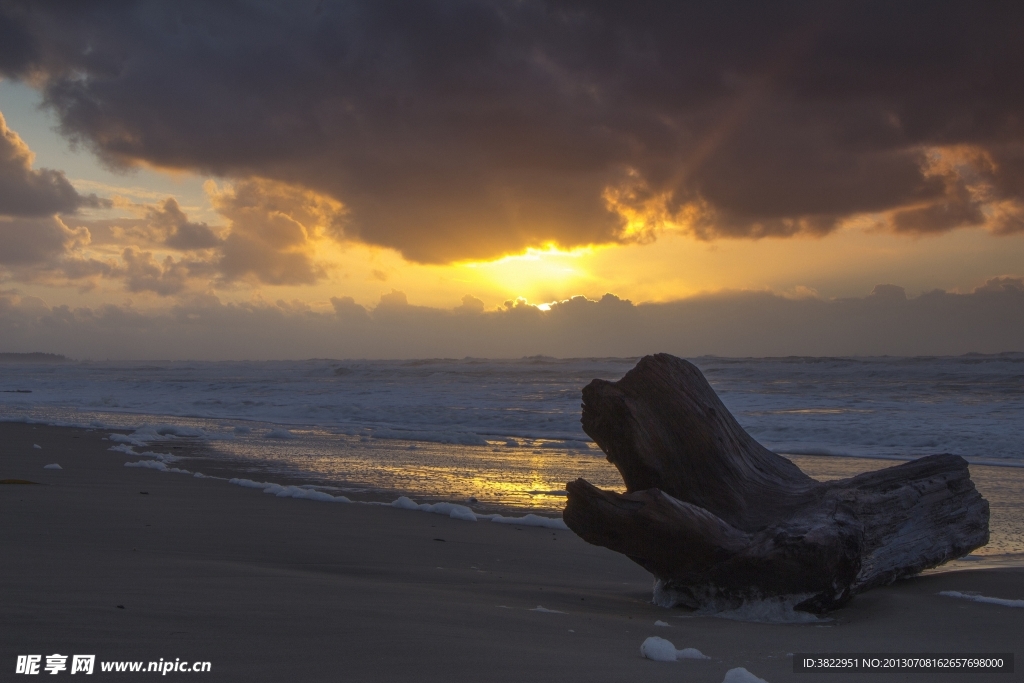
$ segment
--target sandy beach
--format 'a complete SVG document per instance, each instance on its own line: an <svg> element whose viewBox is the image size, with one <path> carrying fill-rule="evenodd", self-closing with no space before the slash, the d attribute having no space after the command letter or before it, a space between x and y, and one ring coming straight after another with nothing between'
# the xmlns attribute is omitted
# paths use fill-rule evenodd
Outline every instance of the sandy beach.
<svg viewBox="0 0 1024 683"><path fill-rule="evenodd" d="M222 681L454 681L691 681L721 683L726 671L739 666L768 681L928 680L935 674L793 674L790 652L1024 652L1022 609L943 596L940 591L974 592L1002 599L1024 600L1024 568L998 568L928 574L859 596L828 621L806 624L747 623L665 609L650 604L652 577L624 557L583 542L570 531L466 521L388 507L279 498L219 481L125 466L125 454L110 451L109 432L3 422L0 426L0 479L25 479L42 485L0 485L0 624L3 680L13 679L17 655L96 654L97 661L178 659L211 662L212 671L194 677ZM711 659L659 663L640 657L640 644L649 636L667 638L678 648L697 648ZM1023 675L958 673L937 675L946 680L1021 680ZM99 672L99 678L155 675Z"/></svg>

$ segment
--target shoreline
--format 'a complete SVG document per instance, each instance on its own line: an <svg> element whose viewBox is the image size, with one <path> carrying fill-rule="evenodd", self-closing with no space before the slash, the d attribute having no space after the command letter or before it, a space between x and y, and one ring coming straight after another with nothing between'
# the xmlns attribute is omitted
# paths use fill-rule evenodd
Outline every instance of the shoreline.
<svg viewBox="0 0 1024 683"><path fill-rule="evenodd" d="M285 487L298 486L363 503L390 504L402 495L423 504L459 504L479 515L521 516L531 514L559 518L564 501L564 483L581 476L603 489L621 489L621 477L596 448L585 454L524 445L515 449L491 445L484 447L449 444L414 443L389 439L369 439L348 435L302 435L295 439L263 439L251 431L243 432L240 442L203 438L197 425L177 425L154 422L140 432L133 428L92 425L75 427L53 426L40 421L0 421L0 425L25 425L58 429L79 428L109 440L109 446L125 449L121 456L130 461L146 461L154 449L185 458L178 467L227 480L236 479ZM988 566L1024 566L1024 469L971 463L972 480L991 505L991 543L970 556L929 572ZM790 454L788 458L810 476L820 480L844 478L898 464L906 460L846 456ZM278 460L259 453L254 459L246 450L254 447L278 449ZM164 440L150 440L166 428L172 434ZM448 463L448 468L424 467L425 462Z"/></svg>
<svg viewBox="0 0 1024 683"><path fill-rule="evenodd" d="M97 654L97 660L191 659L212 662L212 680L395 680L446 681L469 677L487 681L626 680L721 682L726 670L740 666L772 683L794 676L787 652L1024 652L1018 608L939 595L943 590L1016 601L1024 597L1024 568L980 569L923 575L860 595L828 621L809 624L748 623L661 608L651 604L651 576L625 557L587 544L568 531L472 522L380 506L327 504L265 495L221 482L123 467L124 453L111 452L102 432L3 422L0 427L0 479L25 478L45 486L1 485L0 568L0 631L5 632L0 667L13 667L17 654ZM710 660L663 663L640 658L639 645L650 635L702 651ZM815 681L850 680L842 674L815 674ZM42 469L55 461L62 470Z"/></svg>
<svg viewBox="0 0 1024 683"><path fill-rule="evenodd" d="M7 424L63 429L81 429L109 442L109 451L122 450L120 457L135 461L164 460L173 474L176 460L185 459L180 467L201 471L201 475L255 488L302 487L348 498L357 503L390 504L400 497L410 498L421 504L453 504L471 508L476 515L539 515L560 520L565 481L582 476L604 489L621 489L621 477L598 450L562 461L563 477L550 481L551 490L527 491L528 505L522 502L524 492L520 491L520 504L509 500L495 500L470 489L443 492L425 471L404 479L406 484L430 482L417 488L397 486L379 486L332 473L269 468L263 461L245 461L211 438L175 435L176 429L187 435L196 432L196 428L166 423L146 423L151 428L139 437L138 428L108 426L56 425L40 421L5 421L0 417L0 426ZM972 480L992 507L992 537L988 545L965 558L928 571L946 571L948 567L965 568L989 566L1024 566L1024 468L971 463ZM903 463L909 459L835 455L783 454L811 477L822 481L845 478ZM463 459L488 458L492 449L454 444L423 444L417 447L399 439L370 439L376 457L431 448L466 449ZM329 457L341 456L365 439L334 435L349 442L328 443L337 450ZM300 445L302 437L295 440L268 439L276 446ZM166 439L151 440L153 429L172 431ZM532 461L528 447L520 453L510 451L505 454ZM564 459L560 450L531 452ZM490 481L491 486L504 487L504 482ZM158 465L147 461L142 468ZM154 450L167 451L168 458ZM338 464L353 465L351 459ZM391 468L403 463L389 462Z"/></svg>
<svg viewBox="0 0 1024 683"><path fill-rule="evenodd" d="M59 421L32 418L26 415L0 415L0 423L25 424L50 427L130 433L140 427L155 424L170 424L176 420L192 420L233 422L268 425L272 424L261 420L235 417L229 418L210 417L195 415L155 415L150 413L125 411L110 414L129 417L153 418L152 422L146 421L130 426L94 422L89 424L71 421ZM809 458L852 460L867 460L900 463L935 454L930 452L909 456L879 455L805 451L795 452L779 450L778 454L790 459ZM589 444L593 443L589 438L564 435L531 436L494 434L485 432L474 432L478 437L500 441L508 437L541 441L569 441ZM973 456L962 456L972 465L989 467L1024 468L1024 461ZM332 429L318 424L275 422L273 427L298 431L304 430L336 434ZM468 445L451 442L409 439L389 435L372 437L376 440L385 441L451 445Z"/></svg>

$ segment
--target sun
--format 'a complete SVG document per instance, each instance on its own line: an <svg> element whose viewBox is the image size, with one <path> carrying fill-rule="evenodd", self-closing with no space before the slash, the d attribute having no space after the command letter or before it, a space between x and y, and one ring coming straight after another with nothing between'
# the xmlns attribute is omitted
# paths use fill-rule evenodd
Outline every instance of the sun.
<svg viewBox="0 0 1024 683"><path fill-rule="evenodd" d="M538 248L529 248L522 253L509 255L490 261L478 261L458 263L452 266L466 282L478 285L484 290L505 292L508 296L524 298L532 302L546 302L564 298L566 292L584 291L594 284L595 276L587 266L587 261L599 247L584 247L566 250L551 244Z"/></svg>

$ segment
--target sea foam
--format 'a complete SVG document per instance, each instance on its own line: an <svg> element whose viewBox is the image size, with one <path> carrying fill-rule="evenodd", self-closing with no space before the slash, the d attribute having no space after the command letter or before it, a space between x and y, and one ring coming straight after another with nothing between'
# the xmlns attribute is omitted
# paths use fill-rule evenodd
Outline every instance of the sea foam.
<svg viewBox="0 0 1024 683"><path fill-rule="evenodd" d="M679 606L689 607L695 610L692 614L696 616L709 616L739 621L763 623L815 623L832 621L830 618L819 617L810 613L795 609L795 606L811 597L810 593L781 596L761 597L757 595L750 595L746 599L730 598L722 598L713 588L709 588L704 595L684 594L666 586L660 578L654 582L652 602L657 605L668 608Z"/></svg>
<svg viewBox="0 0 1024 683"><path fill-rule="evenodd" d="M168 472L186 474L193 474L190 470L173 467L168 467L165 463L158 460L145 460L134 462L125 462L124 467L152 469L163 472Z"/></svg>
<svg viewBox="0 0 1024 683"><path fill-rule="evenodd" d="M941 591L939 595L950 597L959 598L981 603L1000 605L1002 606L1024 608L1024 600L1014 599L1007 599L984 596L973 592L947 591Z"/></svg>
<svg viewBox="0 0 1024 683"><path fill-rule="evenodd" d="M722 683L769 683L765 680L756 676L743 667L737 667L727 671Z"/></svg>
<svg viewBox="0 0 1024 683"><path fill-rule="evenodd" d="M265 493L271 494L278 497L304 499L324 502L345 503L352 503L350 499L344 496L334 496L314 489L291 485L283 486L275 483L259 482L243 478L233 478L228 480L228 483L249 488L261 489Z"/></svg>
<svg viewBox="0 0 1024 683"><path fill-rule="evenodd" d="M656 661L676 661L682 659L694 659L703 660L710 659L698 650L693 648L676 649L673 643L663 638L653 636L648 638L641 644L640 651L642 657Z"/></svg>
<svg viewBox="0 0 1024 683"><path fill-rule="evenodd" d="M443 502L428 504L418 504L407 496L402 496L391 503L392 507L409 510L415 510L439 514L466 521L487 520L496 523L549 528L563 530L569 530L562 519L549 518L531 513L521 517L477 513L465 506L453 503Z"/></svg>

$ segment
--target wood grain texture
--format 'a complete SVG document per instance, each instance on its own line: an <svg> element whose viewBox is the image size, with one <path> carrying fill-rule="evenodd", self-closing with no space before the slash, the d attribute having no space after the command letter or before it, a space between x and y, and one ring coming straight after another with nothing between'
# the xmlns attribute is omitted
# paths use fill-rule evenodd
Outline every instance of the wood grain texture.
<svg viewBox="0 0 1024 683"><path fill-rule="evenodd" d="M567 484L568 500L562 518L584 540L625 554L652 573L671 602L697 607L712 601L721 605L755 598L799 596L798 609L819 613L840 607L855 594L967 554L988 542L988 504L975 489L965 459L949 454L935 455L844 480L821 483L807 476L795 464L758 444L735 420L695 365L667 354L647 356L618 382L594 380L583 391L582 425L620 472L626 486L625 494L599 490L582 479Z"/></svg>

